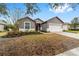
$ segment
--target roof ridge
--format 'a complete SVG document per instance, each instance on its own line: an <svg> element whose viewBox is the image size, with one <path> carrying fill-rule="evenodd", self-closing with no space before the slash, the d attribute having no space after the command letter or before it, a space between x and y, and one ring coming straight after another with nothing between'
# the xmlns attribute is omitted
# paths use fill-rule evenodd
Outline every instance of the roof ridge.
<svg viewBox="0 0 79 59"><path fill-rule="evenodd" d="M39 18L34 19L37 20L41 20L43 23L44 21Z"/></svg>
<svg viewBox="0 0 79 59"><path fill-rule="evenodd" d="M58 16L54 16L56 17L53 17L44 22L45 23L52 19L57 18L58 19L63 23L64 23Z"/></svg>
<svg viewBox="0 0 79 59"><path fill-rule="evenodd" d="M27 18L35 22L31 17L25 16L27 17L24 17L17 20L19 21L23 19Z"/></svg>

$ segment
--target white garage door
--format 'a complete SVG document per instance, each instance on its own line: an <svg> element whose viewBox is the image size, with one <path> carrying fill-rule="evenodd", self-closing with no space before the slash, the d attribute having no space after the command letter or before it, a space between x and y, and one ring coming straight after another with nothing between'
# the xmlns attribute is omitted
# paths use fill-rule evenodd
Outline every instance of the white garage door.
<svg viewBox="0 0 79 59"><path fill-rule="evenodd" d="M52 32L59 32L63 30L61 25L50 25L49 27L49 31Z"/></svg>

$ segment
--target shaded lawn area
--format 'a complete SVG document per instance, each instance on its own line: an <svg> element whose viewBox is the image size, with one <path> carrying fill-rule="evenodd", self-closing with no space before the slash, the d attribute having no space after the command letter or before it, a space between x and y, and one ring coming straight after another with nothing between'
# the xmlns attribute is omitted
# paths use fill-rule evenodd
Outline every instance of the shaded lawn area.
<svg viewBox="0 0 79 59"><path fill-rule="evenodd" d="M6 55L13 56L24 56L22 55L27 56L33 56L34 54L34 56L38 55L43 56L41 55L46 56L50 56L58 54L73 48L79 47L79 40L75 40L77 39L67 37L60 35L52 33L53 34L43 34L31 35L21 36L23 37L12 38L9 40L0 41L0 55L4 55L8 56Z"/></svg>

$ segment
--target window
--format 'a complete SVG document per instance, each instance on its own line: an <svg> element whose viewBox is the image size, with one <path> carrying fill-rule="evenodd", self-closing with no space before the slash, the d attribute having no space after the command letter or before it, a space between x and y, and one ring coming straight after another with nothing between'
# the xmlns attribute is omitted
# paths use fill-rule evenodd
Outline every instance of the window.
<svg viewBox="0 0 79 59"><path fill-rule="evenodd" d="M25 29L30 29L30 23L25 23Z"/></svg>

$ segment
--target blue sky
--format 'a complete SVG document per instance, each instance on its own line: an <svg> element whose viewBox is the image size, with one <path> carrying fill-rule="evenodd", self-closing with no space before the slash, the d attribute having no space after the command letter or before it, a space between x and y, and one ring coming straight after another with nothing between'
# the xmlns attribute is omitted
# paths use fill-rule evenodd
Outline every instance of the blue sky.
<svg viewBox="0 0 79 59"><path fill-rule="evenodd" d="M57 16L62 20L65 22L70 22L74 17L78 17L79 15L79 6L76 7L76 10L73 10L70 6L66 4L67 5L63 6L63 7L60 11L60 7L58 10L51 9L46 3L42 3L38 4L38 6L39 7L41 11L36 14L33 16L30 17L34 19L39 18L45 21L53 17ZM9 3L11 4L7 4L7 7L11 10L15 9L14 8L14 7L18 7L19 8L24 9L24 5L20 3L15 4Z"/></svg>

